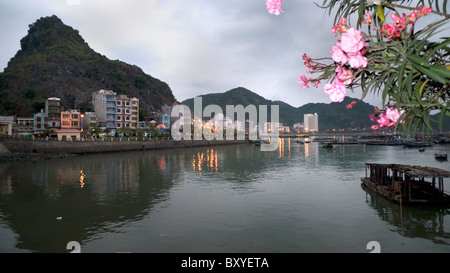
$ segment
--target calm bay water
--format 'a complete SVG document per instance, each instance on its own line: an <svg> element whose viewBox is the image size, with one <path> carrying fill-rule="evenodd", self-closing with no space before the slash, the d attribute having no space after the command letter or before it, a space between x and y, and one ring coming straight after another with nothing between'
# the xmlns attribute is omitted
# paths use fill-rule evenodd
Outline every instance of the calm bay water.
<svg viewBox="0 0 450 273"><path fill-rule="evenodd" d="M250 253L371 252L366 247L371 240L379 242L382 252L450 252L450 209L402 207L365 191L361 186L360 177L365 175L364 162L411 164L429 166L450 170L450 162L434 160L433 153L450 153L450 145L435 145L424 152L400 146L346 145L335 146L332 150L324 148L318 143L298 144L292 139L283 139L278 150L273 152L264 152L252 144L89 155L75 158L34 162L0 163L0 252L70 252L66 248L67 242L76 241L81 244L81 252L220 253ZM450 181L445 179L446 190L450 192Z"/></svg>

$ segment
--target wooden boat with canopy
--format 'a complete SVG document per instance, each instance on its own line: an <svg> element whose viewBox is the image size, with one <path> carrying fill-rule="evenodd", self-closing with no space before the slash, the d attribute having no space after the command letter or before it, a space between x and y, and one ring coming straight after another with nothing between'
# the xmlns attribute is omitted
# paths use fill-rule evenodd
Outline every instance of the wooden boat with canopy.
<svg viewBox="0 0 450 273"><path fill-rule="evenodd" d="M378 194L392 201L402 204L423 204L450 205L450 196L444 192L444 178L450 177L450 172L439 168L408 165L396 164L365 163L365 177L361 177L361 181L364 186Z"/></svg>

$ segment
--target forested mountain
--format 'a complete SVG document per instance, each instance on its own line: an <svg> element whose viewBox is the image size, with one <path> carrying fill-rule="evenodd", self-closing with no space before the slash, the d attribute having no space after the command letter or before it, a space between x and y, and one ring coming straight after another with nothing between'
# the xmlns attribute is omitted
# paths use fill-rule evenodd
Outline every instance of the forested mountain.
<svg viewBox="0 0 450 273"><path fill-rule="evenodd" d="M223 93L214 93L201 96L203 107L210 104L215 104L220 106L225 115L226 105L254 105L258 107L260 105L267 105L269 111L271 105L279 105L279 115L280 121L285 125L292 127L294 123L303 123L304 114L315 113L319 114L319 130L323 131L327 129L340 128L368 128L373 124L369 118L369 114L373 114L374 107L364 102L360 102L350 110L346 109L346 105L355 100L347 96L342 103L310 103L297 108L281 101L275 101L269 100L243 87L239 87ZM181 102L186 105L193 111L194 99L192 98ZM267 118L270 118L270 110Z"/></svg>
<svg viewBox="0 0 450 273"><path fill-rule="evenodd" d="M118 60L111 60L91 49L81 36L78 31L66 25L56 16L39 18L35 23L29 25L28 33L20 42L21 48L9 62L3 73L0 73L0 115L14 115L22 117L31 116L42 108L46 99L50 97L60 97L62 106L69 108L79 109L83 111L90 110L91 104L91 93L101 89L110 89L117 93L139 98L141 108L147 109L151 111L159 109L163 103L171 104L176 100L168 84L145 73L137 66L127 64Z"/></svg>

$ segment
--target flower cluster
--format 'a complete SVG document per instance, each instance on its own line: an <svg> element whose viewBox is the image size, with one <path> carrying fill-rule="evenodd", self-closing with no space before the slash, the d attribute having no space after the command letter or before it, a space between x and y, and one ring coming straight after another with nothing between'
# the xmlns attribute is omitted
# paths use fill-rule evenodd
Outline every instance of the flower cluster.
<svg viewBox="0 0 450 273"><path fill-rule="evenodd" d="M302 87L303 88L310 88L309 82L310 83L312 83L314 87L318 88L318 86L320 83L320 81L312 78L306 78L306 76L302 75L299 79L299 83Z"/></svg>
<svg viewBox="0 0 450 273"><path fill-rule="evenodd" d="M404 112L403 110L399 111L394 105L383 110L379 110L378 106L374 108L375 112L374 114L369 115L370 119L374 122L379 123L375 125L371 125L371 129L375 130L380 128L389 127L394 127L397 123L400 117Z"/></svg>
<svg viewBox="0 0 450 273"><path fill-rule="evenodd" d="M335 36L338 36L338 34L342 33L348 30L347 21L347 19L346 18L342 18L339 23L338 25L332 27L332 32L335 33Z"/></svg>
<svg viewBox="0 0 450 273"><path fill-rule="evenodd" d="M341 34L341 39L334 44L330 52L333 61L337 63L336 74L334 83L327 83L324 87L324 91L328 94L333 102L341 102L344 100L346 91L345 85L349 85L353 82L354 74L352 69L346 69L346 65L350 66L350 68L357 69L367 66L368 62L367 58L364 55L364 48L367 46L363 39L364 38L360 30L353 28L348 28L346 19L342 18L337 26L332 27L332 32L336 34Z"/></svg>
<svg viewBox="0 0 450 273"><path fill-rule="evenodd" d="M357 68L366 67L368 63L367 59L364 57L364 53L363 48L367 46L363 39L361 31L354 28L349 28L341 34L341 40L337 41L333 46L330 52L334 61L343 65L348 64L353 68Z"/></svg>
<svg viewBox="0 0 450 273"><path fill-rule="evenodd" d="M395 38L400 38L404 30L408 24L415 24L418 19L431 13L433 9L426 7L428 6L424 6L419 10L414 10L411 14L407 16L404 12L401 17L395 13L391 13L391 18L395 23L390 24L386 24L381 27L380 34L389 39L390 41ZM369 24L377 29L372 22L372 18L368 12L365 17Z"/></svg>
<svg viewBox="0 0 450 273"><path fill-rule="evenodd" d="M284 11L281 7L281 6L283 3L283 1L281 0L266 0L266 7L269 13L273 14L278 15L282 12L284 12Z"/></svg>

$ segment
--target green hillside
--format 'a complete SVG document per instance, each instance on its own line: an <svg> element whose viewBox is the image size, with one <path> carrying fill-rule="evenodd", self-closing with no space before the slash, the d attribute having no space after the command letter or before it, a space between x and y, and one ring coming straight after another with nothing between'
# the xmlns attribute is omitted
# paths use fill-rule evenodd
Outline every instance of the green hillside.
<svg viewBox="0 0 450 273"><path fill-rule="evenodd" d="M202 101L203 107L210 104L215 104L220 106L225 113L226 105L243 105L244 107L248 105L254 105L258 107L260 105L267 105L269 110L271 105L279 105L279 114L280 120L284 125L291 126L295 123L302 122L303 124L304 114L313 113L319 114L319 130L324 131L328 129L339 128L369 128L372 124L369 118L369 114L373 113L374 107L364 102L359 103L351 110L346 109L346 105L354 100L348 97L341 103L332 103L328 104L322 103L311 103L297 108L281 101L273 101L266 99L259 95L243 87L239 87L223 93L217 93L202 95ZM193 98L181 102L186 105L193 111Z"/></svg>
<svg viewBox="0 0 450 273"><path fill-rule="evenodd" d="M201 95L203 108L208 105L215 104L220 106L225 115L226 105L244 105L242 106L254 105L258 107L260 105L267 105L269 111L271 105L279 105L279 115L280 121L285 125L292 127L294 123L303 123L305 114L312 114L317 113L319 117L319 131L324 131L334 129L360 129L364 128L369 129L373 124L369 117L374 111L374 106L362 101L355 105L352 109L348 110L346 105L357 99L346 97L342 103L309 103L297 108L281 101L271 101L243 87L239 87L223 93L214 93ZM186 105L193 111L194 99L192 98L181 102ZM444 131L450 130L450 118L444 118ZM435 130L439 129L435 123ZM437 120L437 114L433 117ZM268 116L270 120L270 110Z"/></svg>

